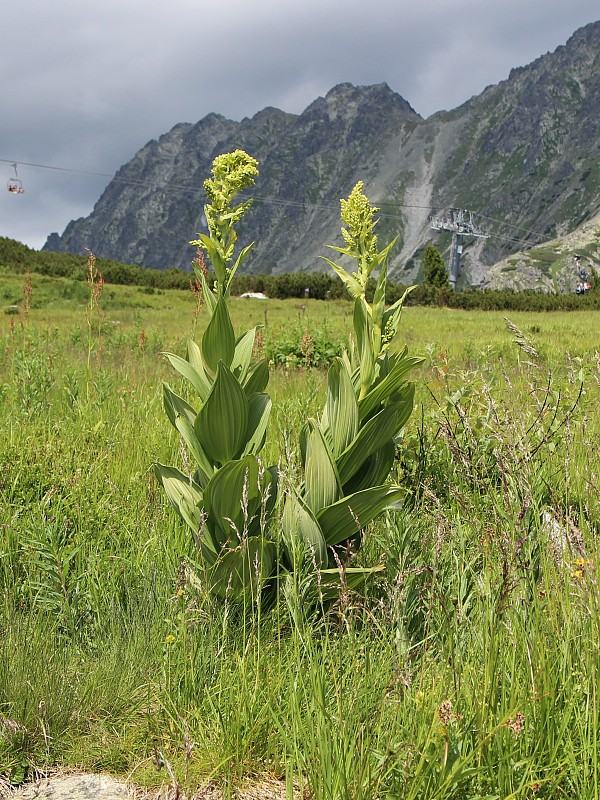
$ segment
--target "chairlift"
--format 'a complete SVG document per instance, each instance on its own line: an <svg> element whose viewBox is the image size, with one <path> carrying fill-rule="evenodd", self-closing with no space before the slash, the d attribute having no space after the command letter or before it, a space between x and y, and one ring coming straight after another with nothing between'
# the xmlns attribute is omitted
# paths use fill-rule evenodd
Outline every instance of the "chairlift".
<svg viewBox="0 0 600 800"><path fill-rule="evenodd" d="M22 181L18 178L17 167L16 163L12 165L15 173L14 177L10 178L7 183L7 187L8 191L14 194L21 194L25 191L22 185Z"/></svg>

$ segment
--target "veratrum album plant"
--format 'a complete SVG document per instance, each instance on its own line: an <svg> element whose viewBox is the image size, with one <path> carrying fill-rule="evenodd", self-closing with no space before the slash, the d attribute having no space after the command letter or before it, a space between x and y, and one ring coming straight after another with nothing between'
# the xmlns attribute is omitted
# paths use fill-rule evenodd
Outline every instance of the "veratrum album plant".
<svg viewBox="0 0 600 800"><path fill-rule="evenodd" d="M196 467L190 476L173 467L156 464L156 473L174 507L193 532L201 553L210 588L218 595L238 600L257 597L264 591L274 593L279 582L312 572L324 600L337 596L341 585L354 586L374 570L346 567L346 554L359 546L365 525L402 499L403 489L388 483L398 437L413 409L414 386L406 381L407 373L422 361L403 352L390 352L389 346L398 329L404 296L386 310L387 258L393 242L379 252L373 216L375 212L358 183L347 200L341 200L345 248L332 248L356 260L357 270L352 274L330 261L354 300L354 343L349 352L333 360L329 370L326 403L320 418L308 420L299 436L303 482L288 489L282 504L278 504L279 475L275 466L264 467L259 458L265 439L272 402L266 391L269 376L267 360L252 360L256 327L236 337L229 313L230 281L253 245L246 246L235 257L236 227L252 200L234 205L236 195L254 184L258 162L241 150L217 157L204 187L210 202L204 208L209 230L192 243L203 249L212 263L216 279L210 287L202 270L197 270L210 320L199 345L189 340L186 359L170 353L166 354L173 367L187 380L198 398L194 407L164 384L164 406L170 422L177 430ZM375 269L379 270L372 306L364 298L367 281ZM283 505L280 520L275 512Z"/></svg>

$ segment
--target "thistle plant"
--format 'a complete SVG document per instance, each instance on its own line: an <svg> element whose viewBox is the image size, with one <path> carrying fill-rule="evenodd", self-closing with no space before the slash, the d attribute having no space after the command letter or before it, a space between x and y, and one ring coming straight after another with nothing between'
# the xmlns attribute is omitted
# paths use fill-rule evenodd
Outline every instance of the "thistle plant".
<svg viewBox="0 0 600 800"><path fill-rule="evenodd" d="M169 420L179 433L188 454L195 461L195 469L187 476L177 468L156 464L155 471L172 504L196 537L210 581L216 593L238 599L257 594L273 572L276 548L267 533L277 498L277 470L273 467L265 469L257 458L264 444L272 401L264 391L269 379L267 359L256 361L252 358L257 329L253 328L236 337L230 317L228 303L231 278L253 245L246 247L234 258L237 235L235 228L252 201L233 205L238 192L253 185L258 163L241 150L215 158L211 177L203 185L210 202L203 207L210 231L191 243L205 250L213 266L216 278L213 287L209 286L203 270L195 267L210 319L199 345L189 339L186 359L170 352L166 354L171 364L187 381L198 398L194 407L164 384L164 406Z"/></svg>

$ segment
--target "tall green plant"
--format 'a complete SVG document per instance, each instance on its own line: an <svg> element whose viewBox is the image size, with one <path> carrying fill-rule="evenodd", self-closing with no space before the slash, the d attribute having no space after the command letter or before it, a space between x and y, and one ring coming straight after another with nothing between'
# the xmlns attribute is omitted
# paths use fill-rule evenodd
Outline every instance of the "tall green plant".
<svg viewBox="0 0 600 800"><path fill-rule="evenodd" d="M256 327L236 338L229 312L229 294L232 277L253 245L243 248L235 258L236 226L252 201L233 204L237 194L254 183L258 163L241 150L215 159L212 178L203 184L210 201L204 208L209 230L192 243L204 249L213 264L216 280L211 288L201 270L197 270L210 319L199 346L190 339L186 359L168 352L171 365L186 379L198 397L196 408L164 384L165 411L196 464L187 476L176 468L156 464L156 473L172 503L197 539L215 593L239 598L256 596L272 577L290 569L298 577L306 574L306 566L317 579L324 599L336 595L342 586L362 581L371 570L346 567L344 550L359 544L365 525L403 497L403 489L387 482L395 457L396 440L412 412L414 388L405 375L422 360L388 350L398 328L404 296L386 310L387 258L393 242L379 252L373 216L376 211L362 192L362 182L342 204L343 234L347 247L334 249L355 259L359 268L352 275L330 262L354 298L354 344L349 353L334 359L329 370L326 406L318 420L309 419L300 433L300 450L304 479L300 485L290 485L281 516L283 547L278 547L269 531L276 507L278 480L276 467L264 468L257 457L264 443L272 403L265 391L269 377L266 360L252 361ZM376 267L379 271L373 303L366 302L367 281Z"/></svg>
<svg viewBox="0 0 600 800"><path fill-rule="evenodd" d="M331 248L356 261L356 272L350 273L333 261L326 259L342 280L354 301L354 338L350 353L334 359L329 371L326 403L319 420L309 419L300 433L300 448L304 479L302 486L291 489L285 503L282 522L285 540L294 557L314 563L320 572L321 591L326 595L338 591L340 578L350 585L362 581L371 570L344 568L345 551L356 549L360 542L365 526L385 510L402 499L405 490L387 482L394 460L398 438L412 411L415 385L405 380L409 371L422 363L422 359L408 357L406 348L400 352L391 352L389 347L398 330L403 302L409 290L389 308L385 307L388 256L395 240L379 251L374 216L377 210L363 193L363 183L358 182L347 200L341 199L342 233L346 246ZM379 269L372 305L366 299L367 282L375 269Z"/></svg>
<svg viewBox="0 0 600 800"><path fill-rule="evenodd" d="M199 347L192 339L188 342L186 359L170 352L166 354L171 364L186 380L197 397L195 407L164 384L164 406L169 420L178 432L195 467L187 476L175 467L156 464L155 471L172 504L196 537L210 582L216 593L238 599L256 593L274 570L276 546L267 533L277 498L277 473L275 467L264 468L257 457L264 444L272 402L265 391L269 378L267 359L256 361L252 358L256 327L236 337L229 313L228 301L231 279L253 245L247 246L234 258L237 235L235 227L250 206L251 200L234 205L236 194L252 185L258 172L256 160L239 150L215 158L211 178L205 181L204 188L210 202L203 207L210 231L191 243L204 249L212 263L216 279L211 287L200 269L196 270L210 318Z"/></svg>

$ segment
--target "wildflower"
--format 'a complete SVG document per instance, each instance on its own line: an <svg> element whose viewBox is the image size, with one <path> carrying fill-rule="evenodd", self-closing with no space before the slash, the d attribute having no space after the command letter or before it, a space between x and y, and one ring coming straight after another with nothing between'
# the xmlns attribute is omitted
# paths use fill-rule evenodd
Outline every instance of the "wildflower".
<svg viewBox="0 0 600 800"><path fill-rule="evenodd" d="M517 712L514 718L510 717L506 723L506 727L510 729L514 737L517 739L522 732L524 728L525 716L521 712Z"/></svg>
<svg viewBox="0 0 600 800"><path fill-rule="evenodd" d="M165 638L165 642L168 646L176 642L176 637L172 634L168 634Z"/></svg>
<svg viewBox="0 0 600 800"><path fill-rule="evenodd" d="M441 704L438 710L438 715L440 720L444 726L448 725L452 722L456 720L460 719L460 715L455 713L453 710L453 703L449 700L444 700Z"/></svg>
<svg viewBox="0 0 600 800"><path fill-rule="evenodd" d="M592 560L579 557L573 563L574 568L572 572L572 577L580 581L583 578L584 574L592 570L594 565Z"/></svg>

